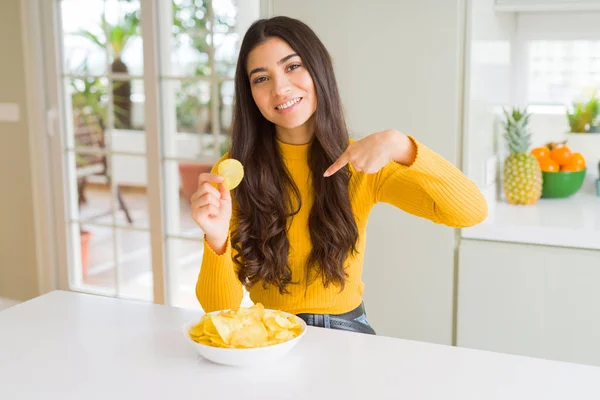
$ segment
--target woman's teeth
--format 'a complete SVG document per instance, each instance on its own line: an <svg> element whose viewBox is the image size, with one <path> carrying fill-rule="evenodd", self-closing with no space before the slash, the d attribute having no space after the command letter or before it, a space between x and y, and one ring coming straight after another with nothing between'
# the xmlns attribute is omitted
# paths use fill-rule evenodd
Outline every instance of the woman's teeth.
<svg viewBox="0 0 600 400"><path fill-rule="evenodd" d="M276 107L276 109L280 110L288 108L295 104L299 102L302 98L296 98Z"/></svg>

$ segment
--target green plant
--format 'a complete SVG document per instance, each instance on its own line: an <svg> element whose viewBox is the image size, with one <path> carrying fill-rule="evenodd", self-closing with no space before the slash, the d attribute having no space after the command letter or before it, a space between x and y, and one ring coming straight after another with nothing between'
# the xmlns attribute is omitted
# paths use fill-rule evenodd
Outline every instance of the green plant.
<svg viewBox="0 0 600 400"><path fill-rule="evenodd" d="M73 80L69 83L73 92L71 97L72 101L73 110L78 113L85 114L92 114L96 115L104 121L106 117L106 107L102 103L103 99L106 95L106 86L102 84L99 78L88 78L90 77L79 80Z"/></svg>
<svg viewBox="0 0 600 400"><path fill-rule="evenodd" d="M590 99L586 102L581 101L573 103L572 107L566 112L571 132L576 133L585 133L600 132L600 100L595 95L596 91L595 90Z"/></svg>
<svg viewBox="0 0 600 400"><path fill-rule="evenodd" d="M110 57L114 60L111 64L111 69L112 73L125 74L129 74L129 70L126 64L122 60L122 56L128 44L134 36L139 36L140 22L138 9L124 14L117 23L112 24L107 21L104 15L101 16L99 25L96 30L98 30L103 34L95 34L87 29L76 34L85 38L103 50L108 50ZM132 103L131 100L131 84L129 80L115 81L112 88L113 96L113 102L115 106L115 128L132 129L131 116Z"/></svg>
<svg viewBox="0 0 600 400"><path fill-rule="evenodd" d="M230 64L220 60L215 60L215 55L211 43L209 24L211 15L213 14L215 25L212 29L220 35L233 32L236 23L223 16L214 13L211 0L174 0L172 4L173 16L173 31L174 43L176 47L187 43L196 51L201 61L194 67L193 76L209 77L212 73L223 76L227 75L230 68L235 67L235 63ZM210 110L213 105L210 99L201 102L198 91L197 82L185 82L181 83L181 88L177 95L177 102L176 111L178 126L186 131L206 133L212 131L212 123ZM223 104L220 100L218 116L222 117ZM223 83L219 81L217 90L220 94ZM211 58L213 63L215 70L211 70ZM199 121L199 117L206 119ZM224 125L222 120L220 126Z"/></svg>
<svg viewBox="0 0 600 400"><path fill-rule="evenodd" d="M199 59L192 73L195 76L207 77L214 73L225 77L235 65L235 63L215 59L215 52L211 45L210 18L212 14L215 23L212 29L220 35L232 33L236 22L229 17L215 14L212 5L212 0L172 0L172 26L173 44L175 48L185 45L191 46L199 54ZM132 38L139 35L140 23L139 9L123 14L116 23L110 24L103 15L94 30L79 31L78 34L103 50L107 50L112 59L111 69L112 73L129 74L128 66L122 61L122 56ZM212 129L211 100L200 100L198 82L184 80L176 94L176 108L177 128L189 132L209 133ZM114 82L112 87L113 97L115 128L131 129L131 88L129 80ZM221 99L219 106L219 118L223 118L222 111L224 105ZM220 94L223 82L219 82L217 90ZM221 121L221 126L226 125Z"/></svg>
<svg viewBox="0 0 600 400"><path fill-rule="evenodd" d="M173 0L172 5L173 9L173 34L175 47L187 45L195 50L199 60L192 72L193 76L209 77L212 73L221 76L228 76L235 67L235 63L216 59L214 49L211 44L210 25L211 15L214 19L213 31L220 36L233 32L235 27L235 19L215 12L212 5L212 0ZM208 99L206 91L202 91L199 82L189 81L182 81L180 89L176 93L176 115L178 130L193 133L211 133L213 128L213 115L211 111L212 107L218 107L217 115L220 120L221 133L225 133L224 126L229 125L223 120L224 116L223 110L224 106L223 99L219 96L219 104L215 105L211 99L210 92L212 88L208 91ZM217 93L221 93L223 82L219 81L216 88ZM223 154L227 151L226 142L221 145L220 153ZM214 147L210 145L205 150L210 150Z"/></svg>
<svg viewBox="0 0 600 400"><path fill-rule="evenodd" d="M106 83L101 78L91 76L89 69L87 57L74 71L76 76L82 76L82 78L76 79L71 79L69 83L72 93L71 98L73 111L80 114L89 115L94 115L100 118L106 125L107 111L108 92ZM117 104L122 102L122 98L118 97L113 97L113 109L115 114L122 115L126 112ZM122 82L113 82L113 89L120 84Z"/></svg>
<svg viewBox="0 0 600 400"><path fill-rule="evenodd" d="M213 15L214 21L213 31L221 35L233 32L235 27L235 22L224 16L215 13L212 4L213 0L173 0L172 4L173 16L173 35L175 39L175 47L184 43L190 43L193 48L200 54L205 56L205 61L198 66L195 72L196 76L207 76L213 72L210 68L210 58L214 59L215 55L210 44L211 39L209 29L210 16ZM227 74L227 69L231 67L235 67L235 62L230 64L221 60L215 63L216 73L223 75Z"/></svg>

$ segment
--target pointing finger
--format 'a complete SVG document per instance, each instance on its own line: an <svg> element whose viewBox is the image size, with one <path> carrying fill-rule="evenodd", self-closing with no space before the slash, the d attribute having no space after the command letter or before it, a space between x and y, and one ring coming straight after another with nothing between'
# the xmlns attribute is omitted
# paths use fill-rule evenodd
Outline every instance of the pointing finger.
<svg viewBox="0 0 600 400"><path fill-rule="evenodd" d="M348 164L349 160L349 156L347 152L344 152L325 172L323 175L325 177L329 177Z"/></svg>

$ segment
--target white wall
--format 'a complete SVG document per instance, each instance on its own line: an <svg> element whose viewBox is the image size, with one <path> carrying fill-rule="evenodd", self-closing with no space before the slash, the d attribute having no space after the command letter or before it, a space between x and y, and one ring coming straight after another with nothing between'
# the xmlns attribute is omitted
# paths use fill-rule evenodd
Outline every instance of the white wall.
<svg viewBox="0 0 600 400"><path fill-rule="evenodd" d="M529 125L532 133L532 148L544 145L549 142L558 141L562 141L566 139L566 134L570 129L567 118L563 109L558 109L554 107L530 107L532 114Z"/></svg>
<svg viewBox="0 0 600 400"><path fill-rule="evenodd" d="M20 109L20 119L15 122L0 121L0 184L2 191L0 198L0 297L18 300L27 300L39 295L36 242L32 184L29 129L33 129L28 122L26 74L26 67L24 61L24 39L22 34L21 5L19 1L0 1L0 50L3 60L0 64L0 103L15 103Z"/></svg>
<svg viewBox="0 0 600 400"><path fill-rule="evenodd" d="M312 1L274 0L274 14L299 18L314 29L331 52L350 128L354 134L364 135L391 127L411 134L453 162L458 162L460 99L461 1L445 0L400 1L378 0L367 2L363 0ZM370 320L379 334L449 344L452 340L453 279L454 271L454 231L407 215L389 206L381 205L373 211L368 227L368 241L364 268L365 302Z"/></svg>
<svg viewBox="0 0 600 400"><path fill-rule="evenodd" d="M468 37L465 87L466 85L465 104L464 172L481 187L493 186L495 175L492 167L489 170L492 180L486 179L489 164L494 156L499 145L501 149L505 146L500 131L494 131L498 128L497 119L502 106L511 104L516 95L512 83L515 50L512 45L515 28L515 14L495 13L493 9L494 0L474 0L469 2L471 6L468 16Z"/></svg>

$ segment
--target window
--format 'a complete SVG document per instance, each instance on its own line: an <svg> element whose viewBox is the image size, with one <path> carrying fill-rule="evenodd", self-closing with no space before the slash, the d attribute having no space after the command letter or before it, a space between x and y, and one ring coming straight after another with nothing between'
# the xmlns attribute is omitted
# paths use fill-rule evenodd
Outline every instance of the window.
<svg viewBox="0 0 600 400"><path fill-rule="evenodd" d="M596 88L600 94L600 26L597 22L600 18L600 12L543 12L521 13L517 16L516 46L519 50L517 56L517 70L516 91L519 95L519 100L525 104L563 107L579 100L586 100Z"/></svg>
<svg viewBox="0 0 600 400"><path fill-rule="evenodd" d="M43 6L46 23L57 33L48 49L48 66L61 65L47 76L60 76L60 81L47 80L52 105L60 114L61 144L54 147L51 156L61 168L53 185L64 189L56 211L56 221L65 231L69 287L81 291L196 308L195 285L203 252L203 234L190 217L189 198L196 189L198 173L208 170L225 151L232 116L233 80L241 38L250 24L260 17L260 0L54 0Z"/></svg>
<svg viewBox="0 0 600 400"><path fill-rule="evenodd" d="M595 88L600 88L600 40L533 40L528 43L527 54L527 80L528 84L527 91L527 102L531 104L550 105L560 105L567 104L583 95L590 93Z"/></svg>

